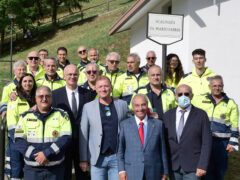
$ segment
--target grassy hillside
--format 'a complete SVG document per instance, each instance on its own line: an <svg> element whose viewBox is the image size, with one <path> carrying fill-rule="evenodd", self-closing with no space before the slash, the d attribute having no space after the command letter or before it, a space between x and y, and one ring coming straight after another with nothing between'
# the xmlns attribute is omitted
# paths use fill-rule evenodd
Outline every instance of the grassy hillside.
<svg viewBox="0 0 240 180"><path fill-rule="evenodd" d="M127 31L111 36L108 35L109 29L126 10L126 7L118 10L95 17L90 18L82 22L83 21L78 22L73 25L60 29L56 32L51 32L40 35L43 36L38 40L33 42L29 41L25 45L31 47L27 49L23 48L23 50L18 52L13 55L13 60L18 60L22 59L25 60L27 53L34 50L38 51L40 49L44 48L49 50L49 55L56 56L56 51L58 47L63 46L68 49L68 58L72 63L76 64L80 61L77 55L77 49L79 45L84 45L89 48L93 47L99 49L100 54L100 58L103 63L108 52L115 51L120 53L122 62L120 63L120 67L122 68L126 67L124 62L126 57L129 52L130 45L129 38L130 40L130 35L129 31ZM0 90L2 93L2 88L5 83L9 80L9 75L10 63L0 63ZM11 59L7 56L0 59Z"/></svg>

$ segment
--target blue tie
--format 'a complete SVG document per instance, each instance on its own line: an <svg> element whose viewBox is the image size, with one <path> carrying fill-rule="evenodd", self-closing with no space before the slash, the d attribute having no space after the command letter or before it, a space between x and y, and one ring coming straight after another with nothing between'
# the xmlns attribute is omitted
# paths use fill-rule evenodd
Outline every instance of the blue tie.
<svg viewBox="0 0 240 180"><path fill-rule="evenodd" d="M178 142L180 142L180 138L184 127L184 115L186 111L187 110L180 110L180 111L182 114L180 119L179 124L177 131L177 136Z"/></svg>

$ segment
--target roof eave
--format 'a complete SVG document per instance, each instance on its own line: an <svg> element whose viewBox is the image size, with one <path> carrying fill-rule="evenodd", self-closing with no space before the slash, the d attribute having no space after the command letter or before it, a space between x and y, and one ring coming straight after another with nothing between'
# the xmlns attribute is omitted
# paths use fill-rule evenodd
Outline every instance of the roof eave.
<svg viewBox="0 0 240 180"><path fill-rule="evenodd" d="M149 2L151 1L149 0L138 0L135 4L128 9L124 14L111 28L109 32L109 35L112 35L118 31L127 21L131 18L145 5Z"/></svg>

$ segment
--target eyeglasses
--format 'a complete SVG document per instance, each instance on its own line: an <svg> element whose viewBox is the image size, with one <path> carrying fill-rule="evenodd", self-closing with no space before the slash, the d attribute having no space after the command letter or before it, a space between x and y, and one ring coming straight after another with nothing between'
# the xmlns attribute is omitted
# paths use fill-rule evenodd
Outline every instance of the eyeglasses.
<svg viewBox="0 0 240 180"><path fill-rule="evenodd" d="M118 64L120 63L120 61L112 60L111 60L108 60L111 64L115 64L113 63Z"/></svg>
<svg viewBox="0 0 240 180"><path fill-rule="evenodd" d="M150 59L154 60L157 58L155 57L148 57L145 59L150 60L152 60Z"/></svg>
<svg viewBox="0 0 240 180"><path fill-rule="evenodd" d="M107 117L111 116L110 106L109 108L109 106L105 106L105 112L106 110L105 114Z"/></svg>
<svg viewBox="0 0 240 180"><path fill-rule="evenodd" d="M181 97L183 95L189 97L190 95L191 94L187 92L185 93L178 93L178 97Z"/></svg>
<svg viewBox="0 0 240 180"><path fill-rule="evenodd" d="M29 60L39 60L39 57L28 57Z"/></svg>
<svg viewBox="0 0 240 180"><path fill-rule="evenodd" d="M41 99L43 99L45 97L47 99L48 99L52 96L50 95L38 95L37 97Z"/></svg>
<svg viewBox="0 0 240 180"><path fill-rule="evenodd" d="M95 75L96 73L97 75L97 71L86 71L86 72L89 76L91 73Z"/></svg>
<svg viewBox="0 0 240 180"><path fill-rule="evenodd" d="M81 50L83 51L78 51L79 54L85 54L86 52L86 50Z"/></svg>

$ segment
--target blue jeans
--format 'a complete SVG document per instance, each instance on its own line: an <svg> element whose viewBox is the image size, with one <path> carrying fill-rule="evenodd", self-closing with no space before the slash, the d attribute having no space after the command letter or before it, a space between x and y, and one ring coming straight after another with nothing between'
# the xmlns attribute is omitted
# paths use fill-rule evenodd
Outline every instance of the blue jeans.
<svg viewBox="0 0 240 180"><path fill-rule="evenodd" d="M198 180L198 177L197 177L195 172L187 173L185 172L181 169L177 171L173 171L170 179L173 180Z"/></svg>
<svg viewBox="0 0 240 180"><path fill-rule="evenodd" d="M115 154L108 156L104 156L100 155L96 164L97 165L91 165L91 180L117 180L118 178L118 165L117 158L116 154Z"/></svg>

